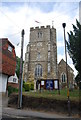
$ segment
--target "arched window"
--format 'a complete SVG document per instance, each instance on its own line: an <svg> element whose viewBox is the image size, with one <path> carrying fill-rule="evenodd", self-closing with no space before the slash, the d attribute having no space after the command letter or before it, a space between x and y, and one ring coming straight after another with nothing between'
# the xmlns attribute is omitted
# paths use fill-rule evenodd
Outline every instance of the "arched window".
<svg viewBox="0 0 81 120"><path fill-rule="evenodd" d="M62 77L62 83L65 83L66 81L66 76L63 72Z"/></svg>
<svg viewBox="0 0 81 120"><path fill-rule="evenodd" d="M42 66L38 64L37 66L36 64L35 73L35 77L41 77L42 75Z"/></svg>

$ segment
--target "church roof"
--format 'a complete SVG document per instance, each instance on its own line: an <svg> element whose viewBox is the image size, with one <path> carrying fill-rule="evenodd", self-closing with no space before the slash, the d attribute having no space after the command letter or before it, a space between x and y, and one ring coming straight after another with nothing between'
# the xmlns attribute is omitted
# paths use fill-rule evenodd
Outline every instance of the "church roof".
<svg viewBox="0 0 81 120"><path fill-rule="evenodd" d="M64 59L61 59L61 60L58 65L62 65L62 64L66 65L66 61L65 63ZM67 64L69 69L73 71L74 73L74 70Z"/></svg>

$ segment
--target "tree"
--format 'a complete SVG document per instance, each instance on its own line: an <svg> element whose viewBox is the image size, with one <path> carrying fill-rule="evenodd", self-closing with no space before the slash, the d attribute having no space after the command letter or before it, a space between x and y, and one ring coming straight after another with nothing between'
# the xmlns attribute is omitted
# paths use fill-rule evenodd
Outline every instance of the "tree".
<svg viewBox="0 0 81 120"><path fill-rule="evenodd" d="M16 58L16 73L18 78L19 78L20 70L20 59L17 55ZM24 61L23 62L24 64Z"/></svg>
<svg viewBox="0 0 81 120"><path fill-rule="evenodd" d="M16 58L16 73L18 78L19 78L20 68L20 59L17 55Z"/></svg>
<svg viewBox="0 0 81 120"><path fill-rule="evenodd" d="M79 85L80 77L80 75L78 73L76 77L75 76L75 80L77 84L78 85Z"/></svg>
<svg viewBox="0 0 81 120"><path fill-rule="evenodd" d="M72 59L73 63L75 67L78 72L79 80L81 80L81 26L79 22L78 21L77 19L76 21L76 25L77 26L73 25L73 33L71 30L70 33L68 33L69 38L67 43L67 47L68 51L69 54Z"/></svg>

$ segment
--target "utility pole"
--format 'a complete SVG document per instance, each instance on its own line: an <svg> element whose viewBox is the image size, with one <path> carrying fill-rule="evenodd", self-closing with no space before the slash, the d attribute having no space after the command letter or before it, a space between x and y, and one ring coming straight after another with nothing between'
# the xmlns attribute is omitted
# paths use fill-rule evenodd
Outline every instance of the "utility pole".
<svg viewBox="0 0 81 120"><path fill-rule="evenodd" d="M23 80L22 79L23 67L23 50L24 38L24 33L25 35L24 28L21 33L21 38L22 36L21 43L21 54L20 65L20 69L19 82L19 93L18 104L18 108L21 109L22 107L22 84Z"/></svg>
<svg viewBox="0 0 81 120"><path fill-rule="evenodd" d="M69 85L68 74L68 70L67 61L67 57L66 44L66 40L65 31L66 23L64 23L62 24L64 31L64 38L65 48L65 52L66 64L66 70L67 82L67 91L68 103L68 113L70 117L70 106L69 93Z"/></svg>

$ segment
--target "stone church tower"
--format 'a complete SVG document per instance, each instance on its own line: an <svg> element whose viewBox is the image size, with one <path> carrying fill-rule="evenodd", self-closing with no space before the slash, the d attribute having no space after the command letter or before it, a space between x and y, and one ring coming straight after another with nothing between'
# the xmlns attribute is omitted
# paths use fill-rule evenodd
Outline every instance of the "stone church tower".
<svg viewBox="0 0 81 120"><path fill-rule="evenodd" d="M36 88L36 82L41 80L41 81L45 82L45 80L56 80L58 78L57 61L57 49L56 34L56 30L53 26L52 29L48 24L46 27L42 26L40 28L38 27L32 28L34 27L30 28L30 36L29 45L28 43L25 55L24 69L23 73L24 71L24 78L25 82L30 81L34 81L35 85ZM41 85L44 85L44 83L41 83Z"/></svg>

